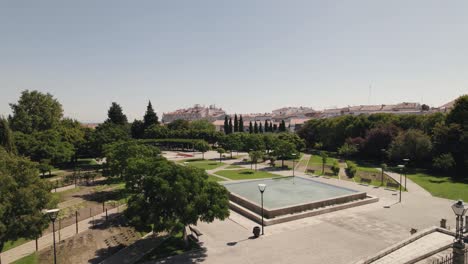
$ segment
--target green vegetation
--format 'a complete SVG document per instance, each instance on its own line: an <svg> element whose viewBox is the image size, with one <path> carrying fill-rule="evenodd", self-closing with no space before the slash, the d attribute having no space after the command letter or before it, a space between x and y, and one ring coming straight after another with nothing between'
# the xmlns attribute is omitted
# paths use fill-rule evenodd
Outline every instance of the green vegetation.
<svg viewBox="0 0 468 264"><path fill-rule="evenodd" d="M183 160L182 163L187 162L188 162L188 165L191 166L202 169L207 170L211 170L222 166L226 164L218 162L217 161L209 160L200 160L196 159L194 160Z"/></svg>
<svg viewBox="0 0 468 264"><path fill-rule="evenodd" d="M319 155L311 155L309 162L309 166L311 164L322 164L322 157ZM327 157L326 165L332 166L336 160L337 162L338 160L338 159L330 157Z"/></svg>
<svg viewBox="0 0 468 264"><path fill-rule="evenodd" d="M445 177L427 173L428 172L418 172L414 173L408 174L408 178L412 180L419 185L435 196L448 199L456 200L461 199L468 202L468 184L465 182L458 182L449 177Z"/></svg>
<svg viewBox="0 0 468 264"><path fill-rule="evenodd" d="M38 263L38 255L35 253L32 254L27 256L26 256L12 263L15 264L34 264Z"/></svg>
<svg viewBox="0 0 468 264"><path fill-rule="evenodd" d="M235 180L254 179L259 178L268 178L279 177L281 176L277 175L264 171L256 171L248 169L242 169L240 170L222 170L215 173L219 175L233 180Z"/></svg>
<svg viewBox="0 0 468 264"><path fill-rule="evenodd" d="M208 180L213 181L219 182L220 181L225 181L225 180L221 178L214 175L210 175L209 173L208 177Z"/></svg>

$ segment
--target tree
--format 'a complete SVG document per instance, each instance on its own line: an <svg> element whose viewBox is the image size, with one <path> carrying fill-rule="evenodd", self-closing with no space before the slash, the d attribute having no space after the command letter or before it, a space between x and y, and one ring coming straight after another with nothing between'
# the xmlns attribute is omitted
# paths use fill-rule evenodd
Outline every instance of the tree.
<svg viewBox="0 0 468 264"><path fill-rule="evenodd" d="M7 152L2 148L0 148L0 244L0 253L7 241L14 241L20 238L33 239L39 237L42 232L48 225L49 221L41 211L48 208L55 208L56 204L52 198L50 191L50 187L47 182L40 179L37 169L37 165L26 158L16 156Z"/></svg>
<svg viewBox="0 0 468 264"><path fill-rule="evenodd" d="M432 148L432 144L430 138L420 130L410 129L399 134L392 143L389 150L389 155L392 160L396 161L400 161L405 158L411 158L411 160L417 163L425 160L430 157L431 152Z"/></svg>
<svg viewBox="0 0 468 264"><path fill-rule="evenodd" d="M12 153L16 153L16 148L14 142L14 137L12 132L9 126L9 124L7 120L1 117L0 118L0 147L3 147L7 152Z"/></svg>
<svg viewBox="0 0 468 264"><path fill-rule="evenodd" d="M196 225L198 221L211 222L215 219L223 220L229 216L229 205L228 192L224 186L208 180L208 176L205 171L191 166L182 166L163 160L163 158L148 158L134 159L130 161L126 178L131 179L135 176L140 179L136 185L134 180L126 186L136 186L129 190L132 194L129 200L125 215L130 219L130 223L137 227L153 227L154 232L166 231L172 233L182 230L184 238L187 244L186 225Z"/></svg>
<svg viewBox="0 0 468 264"><path fill-rule="evenodd" d="M279 132L286 132L286 127L284 119L283 121L282 119L279 127Z"/></svg>
<svg viewBox="0 0 468 264"><path fill-rule="evenodd" d="M429 111L430 109L430 107L426 104L422 104L421 109L423 111Z"/></svg>
<svg viewBox="0 0 468 264"><path fill-rule="evenodd" d="M273 154L273 155L282 160L282 167L284 167L284 160L292 158L293 157L292 153L298 155L298 151L296 150L296 146L292 143L288 141L284 140L278 140L274 147Z"/></svg>
<svg viewBox="0 0 468 264"><path fill-rule="evenodd" d="M216 131L216 129L215 125L208 120L204 119L199 119L201 120L195 120L191 122L190 123L190 128L194 130L203 130L212 131Z"/></svg>
<svg viewBox="0 0 468 264"><path fill-rule="evenodd" d="M255 120L254 127L254 133L257 134L259 132L258 127L258 125L256 121Z"/></svg>
<svg viewBox="0 0 468 264"><path fill-rule="evenodd" d="M89 150L90 154L94 157L104 157L104 145L121 141L126 141L130 139L129 131L127 127L122 125L117 125L113 123L108 122L98 125L95 130L90 137L89 146Z"/></svg>
<svg viewBox="0 0 468 264"><path fill-rule="evenodd" d="M132 138L139 139L143 138L144 136L145 129L145 125L143 121L135 119L131 126L130 131L131 129L131 134Z"/></svg>
<svg viewBox="0 0 468 264"><path fill-rule="evenodd" d="M322 161L322 174L325 174L325 165L327 162L328 156L326 152L322 151L321 150L320 154Z"/></svg>
<svg viewBox="0 0 468 264"><path fill-rule="evenodd" d="M275 124L273 126L272 132L277 132L278 130L278 126L279 125Z"/></svg>
<svg viewBox="0 0 468 264"><path fill-rule="evenodd" d="M167 126L170 130L186 130L190 129L190 125L189 121L181 119L177 119L169 123Z"/></svg>
<svg viewBox="0 0 468 264"><path fill-rule="evenodd" d="M466 171L468 167L468 95L465 95L458 98L455 103L452 109L447 116L446 123L450 128L448 136L449 140L447 140L450 144L450 152L452 155L455 162L457 174L462 175L466 175Z"/></svg>
<svg viewBox="0 0 468 264"><path fill-rule="evenodd" d="M257 171L257 164L258 160L263 158L264 156L264 152L259 150L253 150L255 151L250 151L249 154L251 160L255 165L255 171Z"/></svg>
<svg viewBox="0 0 468 264"><path fill-rule="evenodd" d="M222 158L222 154L224 154L226 152L225 149L221 148L217 148L217 152L219 153L219 162L221 163Z"/></svg>
<svg viewBox="0 0 468 264"><path fill-rule="evenodd" d="M168 127L166 126L157 125L153 125L145 130L144 134L144 138L157 139L169 138L170 136L170 131Z"/></svg>
<svg viewBox="0 0 468 264"><path fill-rule="evenodd" d="M254 134L251 134L244 136L241 140L243 144L243 149L244 151L257 150L265 150L265 143L263 139L262 135Z"/></svg>
<svg viewBox="0 0 468 264"><path fill-rule="evenodd" d="M144 129L148 128L153 125L157 125L159 124L159 120L157 115L154 110L152 106L151 101L149 101L146 112L143 118L144 128Z"/></svg>
<svg viewBox="0 0 468 264"><path fill-rule="evenodd" d="M452 109L447 116L447 124L451 124L453 123L461 125L464 130L468 129L468 95L465 95L460 97L456 100L454 105Z"/></svg>
<svg viewBox="0 0 468 264"><path fill-rule="evenodd" d="M450 172L456 166L455 161L451 153L446 153L438 156L433 159L433 167L438 170L446 172Z"/></svg>
<svg viewBox="0 0 468 264"><path fill-rule="evenodd" d="M228 117L226 114L224 122L224 132L225 134L229 134L229 128Z"/></svg>
<svg viewBox="0 0 468 264"><path fill-rule="evenodd" d="M158 148L153 146L140 144L133 140L125 141L117 142L109 144L104 147L104 152L106 159L106 167L111 175L109 176L121 177L125 174L126 168L127 170L129 160L133 158L156 157L160 154L160 150Z"/></svg>
<svg viewBox="0 0 468 264"><path fill-rule="evenodd" d="M229 118L228 128L229 132L228 134L234 133L233 132L233 127L232 118Z"/></svg>
<svg viewBox="0 0 468 264"><path fill-rule="evenodd" d="M204 159L204 153L210 149L210 145L205 141L197 141L194 146L194 148L198 151L202 152L202 159Z"/></svg>
<svg viewBox="0 0 468 264"><path fill-rule="evenodd" d="M339 155L344 156L342 157L348 158L354 155L358 152L358 150L356 146L348 143L344 143L343 146L338 149L338 151Z"/></svg>
<svg viewBox="0 0 468 264"><path fill-rule="evenodd" d="M270 131L269 130L269 125L267 120L265 120L264 125L264 131L267 132L272 132Z"/></svg>
<svg viewBox="0 0 468 264"><path fill-rule="evenodd" d="M239 151L243 146L241 139L238 134L234 133L235 134L231 134L227 135L222 139L221 144L223 148L230 151L231 157L232 159L232 152L235 150Z"/></svg>
<svg viewBox="0 0 468 264"><path fill-rule="evenodd" d="M234 121L234 132L239 132L239 125L237 117L237 114L235 114Z"/></svg>
<svg viewBox="0 0 468 264"><path fill-rule="evenodd" d="M264 131L263 130L263 126L261 122L259 124L259 133L263 133Z"/></svg>
<svg viewBox="0 0 468 264"><path fill-rule="evenodd" d="M362 152L369 157L377 159L381 156L381 149L387 149L396 136L398 135L399 131L398 127L392 124L384 124L377 127L373 128L369 131L368 131L362 146Z"/></svg>
<svg viewBox="0 0 468 264"><path fill-rule="evenodd" d="M108 111L108 118L106 121L106 122L111 123L118 125L126 125L127 123L127 117L123 113L122 107L118 104L114 102L112 102L112 104Z"/></svg>
<svg viewBox="0 0 468 264"><path fill-rule="evenodd" d="M357 171L357 167L355 163L350 161L346 161L346 165L347 165L345 170L348 177L352 178L356 175Z"/></svg>
<svg viewBox="0 0 468 264"><path fill-rule="evenodd" d="M10 104L13 114L9 119L12 131L19 131L23 133L29 134L35 131L42 131L55 128L58 124L63 115L62 105L49 93L45 94L34 90L34 91L25 90L21 94L21 96L17 104Z"/></svg>
<svg viewBox="0 0 468 264"><path fill-rule="evenodd" d="M41 174L42 172L42 177L45 177L45 173L48 172L50 177L51 175L51 171L53 168L54 167L50 165L50 160L46 159L42 159L39 164L38 167L38 168Z"/></svg>
<svg viewBox="0 0 468 264"><path fill-rule="evenodd" d="M244 132L244 125L242 115L240 115L238 127L238 131L240 132Z"/></svg>
<svg viewBox="0 0 468 264"><path fill-rule="evenodd" d="M254 131L254 129L251 120L249 123L249 132L251 135Z"/></svg>
<svg viewBox="0 0 468 264"><path fill-rule="evenodd" d="M333 173L333 175L338 176L340 168L338 163L339 162L335 160L333 163L333 164L331 168L331 169Z"/></svg>

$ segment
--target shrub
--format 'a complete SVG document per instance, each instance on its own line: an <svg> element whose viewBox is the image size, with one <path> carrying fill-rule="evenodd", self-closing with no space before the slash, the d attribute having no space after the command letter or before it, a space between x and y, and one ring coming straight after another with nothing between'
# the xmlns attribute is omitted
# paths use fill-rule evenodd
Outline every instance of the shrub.
<svg viewBox="0 0 468 264"><path fill-rule="evenodd" d="M338 175L339 171L340 170L339 165L337 161L335 161L332 166L331 169L334 175Z"/></svg>
<svg viewBox="0 0 468 264"><path fill-rule="evenodd" d="M346 171L346 172L348 176L348 177L352 178L356 175L357 169L357 167L355 163L350 161L346 161L347 166Z"/></svg>

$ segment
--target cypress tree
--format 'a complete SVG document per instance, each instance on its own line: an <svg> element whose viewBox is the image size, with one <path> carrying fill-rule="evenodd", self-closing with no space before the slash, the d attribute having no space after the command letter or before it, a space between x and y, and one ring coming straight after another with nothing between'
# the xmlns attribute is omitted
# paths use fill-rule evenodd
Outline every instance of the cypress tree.
<svg viewBox="0 0 468 264"><path fill-rule="evenodd" d="M249 127L249 133L252 134L253 132L253 126L251 121L250 120Z"/></svg>
<svg viewBox="0 0 468 264"><path fill-rule="evenodd" d="M278 126L279 125L275 124L273 126L273 132L277 132L278 130Z"/></svg>
<svg viewBox="0 0 468 264"><path fill-rule="evenodd" d="M273 124L274 123L270 122L269 127L269 132L274 132L273 128Z"/></svg>
<svg viewBox="0 0 468 264"><path fill-rule="evenodd" d="M13 134L9 126L9 124L7 120L1 117L0 118L0 146L4 147L7 152L12 153L16 153L16 148L14 143Z"/></svg>
<svg viewBox="0 0 468 264"><path fill-rule="evenodd" d="M269 127L268 122L269 121L265 120L264 130L265 132L269 132Z"/></svg>
<svg viewBox="0 0 468 264"><path fill-rule="evenodd" d="M285 132L286 131L286 127L285 122L283 119L280 124L279 131L281 132Z"/></svg>
<svg viewBox="0 0 468 264"><path fill-rule="evenodd" d="M224 126L224 130L225 134L228 134L229 132L228 133L229 129L228 120L228 116L225 116Z"/></svg>
<svg viewBox="0 0 468 264"><path fill-rule="evenodd" d="M256 121L255 120L254 127L254 132L256 135L259 131L258 130L258 125Z"/></svg>
<svg viewBox="0 0 468 264"><path fill-rule="evenodd" d="M240 115L238 127L239 132L244 132L244 127L242 115Z"/></svg>
<svg viewBox="0 0 468 264"><path fill-rule="evenodd" d="M259 122L259 133L263 133L264 131L263 130L263 126L261 122Z"/></svg>
<svg viewBox="0 0 468 264"><path fill-rule="evenodd" d="M239 132L239 126L238 121L237 114L235 114L234 121L234 132Z"/></svg>
<svg viewBox="0 0 468 264"><path fill-rule="evenodd" d="M229 118L228 128L229 132L230 135L233 131L233 127L232 118Z"/></svg>
<svg viewBox="0 0 468 264"><path fill-rule="evenodd" d="M127 118L125 114L123 114L123 112L122 107L118 104L114 102L112 102L112 104L108 111L108 119L105 121L108 122L113 123L119 125L123 125L127 124Z"/></svg>
<svg viewBox="0 0 468 264"><path fill-rule="evenodd" d="M145 129L151 126L159 123L158 117L154 110L152 106L151 101L149 101L146 112L144 116L144 121L143 119Z"/></svg>

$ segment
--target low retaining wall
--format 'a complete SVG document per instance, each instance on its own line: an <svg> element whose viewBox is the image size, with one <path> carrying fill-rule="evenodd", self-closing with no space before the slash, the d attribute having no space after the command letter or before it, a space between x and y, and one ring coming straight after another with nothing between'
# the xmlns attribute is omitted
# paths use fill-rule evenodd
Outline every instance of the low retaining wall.
<svg viewBox="0 0 468 264"><path fill-rule="evenodd" d="M365 192L356 193L340 196L330 198L312 202L272 209L264 208L264 214L265 218L270 219L284 215L293 214L316 209L324 207L348 203L353 201L365 199L367 196ZM260 215L262 210L260 206L245 198L240 196L233 193L230 193L229 197L231 201Z"/></svg>
<svg viewBox="0 0 468 264"><path fill-rule="evenodd" d="M345 209L363 205L378 202L378 197L366 196L366 198L359 200L349 202L342 204L333 205L325 208L311 210L299 213L285 215L269 219L264 219L264 225L267 226L282 223L299 219L318 215L332 212ZM248 218L260 224L261 222L261 212L257 214L249 209L242 206L232 201L231 200L229 204L231 209Z"/></svg>

